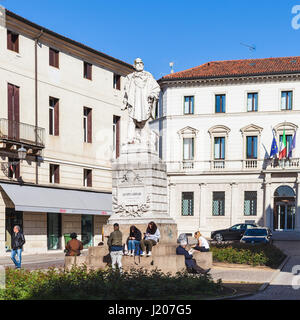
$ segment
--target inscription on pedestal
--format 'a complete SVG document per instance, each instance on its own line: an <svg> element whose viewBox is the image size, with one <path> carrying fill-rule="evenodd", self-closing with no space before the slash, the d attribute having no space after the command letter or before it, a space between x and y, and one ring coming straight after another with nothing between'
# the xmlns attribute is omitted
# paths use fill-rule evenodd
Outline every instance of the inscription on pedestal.
<svg viewBox="0 0 300 320"><path fill-rule="evenodd" d="M145 192L144 187L119 187L117 193L118 191L118 203L120 204L133 205L140 205L144 203L145 201Z"/></svg>

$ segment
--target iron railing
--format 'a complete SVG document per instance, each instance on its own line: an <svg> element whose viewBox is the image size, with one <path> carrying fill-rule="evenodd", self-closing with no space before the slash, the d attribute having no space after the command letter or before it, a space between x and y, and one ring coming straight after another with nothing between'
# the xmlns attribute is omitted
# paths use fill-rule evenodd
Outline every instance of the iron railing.
<svg viewBox="0 0 300 320"><path fill-rule="evenodd" d="M0 120L0 140L4 140L8 142L16 142L34 146L40 147L44 148L45 144L44 138L45 134L45 128L36 127L32 125L2 118Z"/></svg>

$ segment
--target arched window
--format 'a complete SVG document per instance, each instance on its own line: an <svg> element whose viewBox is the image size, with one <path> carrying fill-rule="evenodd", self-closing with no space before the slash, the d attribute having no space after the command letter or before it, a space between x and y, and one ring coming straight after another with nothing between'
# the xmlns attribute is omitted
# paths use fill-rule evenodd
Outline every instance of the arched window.
<svg viewBox="0 0 300 320"><path fill-rule="evenodd" d="M287 186L281 186L279 187L275 190L274 195L276 197L295 197L295 193L293 189L291 187Z"/></svg>

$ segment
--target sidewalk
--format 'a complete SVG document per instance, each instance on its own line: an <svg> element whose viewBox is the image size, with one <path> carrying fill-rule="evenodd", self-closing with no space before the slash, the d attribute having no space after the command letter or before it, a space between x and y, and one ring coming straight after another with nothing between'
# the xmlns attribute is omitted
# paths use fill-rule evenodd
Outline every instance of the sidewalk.
<svg viewBox="0 0 300 320"><path fill-rule="evenodd" d="M45 269L51 267L63 267L64 265L64 259L65 255L62 251L57 253L41 254L31 254L33 255L26 254L22 255L22 268L28 270L40 269ZM4 257L0 257L0 266L9 267L14 267L14 265L9 255ZM87 254L87 250L83 250L81 255L85 255Z"/></svg>

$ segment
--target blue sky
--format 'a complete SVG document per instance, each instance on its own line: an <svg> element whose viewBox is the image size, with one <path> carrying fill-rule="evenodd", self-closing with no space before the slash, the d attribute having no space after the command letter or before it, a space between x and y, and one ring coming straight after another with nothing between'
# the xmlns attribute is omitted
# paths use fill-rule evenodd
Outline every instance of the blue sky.
<svg viewBox="0 0 300 320"><path fill-rule="evenodd" d="M294 16L291 11L294 5L300 5L300 1L278 0L217 0L213 1L191 0L126 0L88 0L84 1L72 0L0 0L0 4L10 10L34 22L131 64L136 57L141 57L144 61L146 70L152 72L157 79L170 72L169 62L174 60L174 71L179 71L199 65L208 61L300 55L300 30L294 30L291 25L291 21ZM255 44L257 50L252 52L240 43Z"/></svg>

